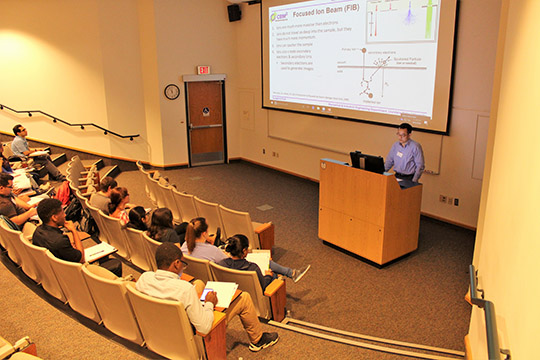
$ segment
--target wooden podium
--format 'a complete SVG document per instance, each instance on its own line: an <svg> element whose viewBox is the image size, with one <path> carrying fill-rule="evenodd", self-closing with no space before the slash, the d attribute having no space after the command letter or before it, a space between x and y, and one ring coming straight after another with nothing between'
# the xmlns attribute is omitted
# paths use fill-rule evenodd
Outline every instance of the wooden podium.
<svg viewBox="0 0 540 360"><path fill-rule="evenodd" d="M353 168L338 161L327 159L321 159L320 166L319 234L319 238L380 265L387 263L417 249L418 242L422 187L420 184L407 189L401 189L395 177L390 175L383 175Z"/></svg>

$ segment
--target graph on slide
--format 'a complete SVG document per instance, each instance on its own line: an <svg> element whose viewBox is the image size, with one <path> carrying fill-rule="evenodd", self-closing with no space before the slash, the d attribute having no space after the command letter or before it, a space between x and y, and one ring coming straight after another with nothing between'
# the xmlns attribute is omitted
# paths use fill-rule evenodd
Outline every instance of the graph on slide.
<svg viewBox="0 0 540 360"><path fill-rule="evenodd" d="M422 42L435 42L438 31L439 17L439 0L394 0L388 1L372 0L366 2L366 43L374 44L377 43L399 43Z"/></svg>
<svg viewBox="0 0 540 360"><path fill-rule="evenodd" d="M345 71L357 78L355 87L358 95L364 99L376 99L383 100L385 96L385 89L390 89L392 86L400 88L404 87L413 88L413 85L405 85L408 79L414 78L411 72L427 71L427 66L419 66L416 61L405 62L403 58L399 58L394 55L370 54L367 48L360 49L361 55L361 61L356 63L341 61L337 64L338 73L344 73ZM402 72L402 75L397 76L395 72ZM386 75L389 71L391 72L390 78ZM411 60L411 58L406 58L406 60Z"/></svg>

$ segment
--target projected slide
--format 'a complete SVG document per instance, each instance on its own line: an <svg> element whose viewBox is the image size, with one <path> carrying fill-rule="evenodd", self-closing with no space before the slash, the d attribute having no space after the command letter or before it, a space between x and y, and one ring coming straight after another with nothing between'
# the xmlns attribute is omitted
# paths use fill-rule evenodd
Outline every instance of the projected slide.
<svg viewBox="0 0 540 360"><path fill-rule="evenodd" d="M287 109L357 118L352 112L361 112L361 118L371 120L370 114L376 114L373 120L389 123L410 122L417 127L431 128L434 114L440 17L440 0L316 0L268 7L265 15L268 19L267 36L267 67L265 105ZM446 130L435 126L435 130Z"/></svg>

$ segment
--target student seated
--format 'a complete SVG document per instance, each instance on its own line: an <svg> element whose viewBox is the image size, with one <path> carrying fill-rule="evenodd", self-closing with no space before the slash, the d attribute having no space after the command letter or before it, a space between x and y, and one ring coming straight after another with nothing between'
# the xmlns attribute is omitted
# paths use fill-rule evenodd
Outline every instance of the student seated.
<svg viewBox="0 0 540 360"><path fill-rule="evenodd" d="M173 226L173 216L171 211L167 208L159 208L154 210L151 217L151 222L147 232L148 236L153 239L160 242L169 242L177 244L180 246L182 242L182 240Z"/></svg>
<svg viewBox="0 0 540 360"><path fill-rule="evenodd" d="M127 226L125 225L129 222L129 218L126 209L126 205L130 202L129 193L125 187L115 187L111 192L110 198L110 202L108 205L108 212L109 216L119 219L122 226Z"/></svg>
<svg viewBox="0 0 540 360"><path fill-rule="evenodd" d="M89 200L90 205L97 208L105 213L108 213L108 206L111 202L110 198L113 189L117 187L117 183L111 176L105 176L100 182L99 187L99 191L92 194Z"/></svg>
<svg viewBox="0 0 540 360"><path fill-rule="evenodd" d="M200 217L191 220L186 229L185 241L181 249L189 255L196 258L208 260L220 264L225 260L231 260L228 255L218 248L213 245L214 237L208 235L208 225L205 218ZM300 269L292 269L278 264L270 260L270 271L291 278L294 282L298 282L310 268L310 265ZM246 256L249 246L249 240L243 235L239 235L247 240L246 251ZM260 283L263 289L269 284ZM226 246L225 251L230 253ZM254 264L257 268L261 272L258 266Z"/></svg>
<svg viewBox="0 0 540 360"><path fill-rule="evenodd" d="M15 133L15 138L13 139L11 147L14 154L23 158L25 158L36 152L43 150L44 149L33 148L29 148L28 143L26 139L28 132L22 125L18 124L13 129L14 135ZM54 179L60 181L65 181L66 179L65 175L62 174L54 164L51 159L49 155L42 155L34 157L35 163L42 165L47 171L50 176Z"/></svg>
<svg viewBox="0 0 540 360"><path fill-rule="evenodd" d="M245 259L248 253L249 247L249 239L244 235L238 234L227 239L227 243L225 250L232 256L218 262L217 264L231 269L256 272L263 292L270 283L277 277L274 272L279 274L284 270L275 271L277 263L272 266L273 261L270 261L270 269L263 275L260 268L257 264L250 262ZM302 270L292 270L278 265L279 268L288 269L287 271L292 273L290 277L296 282L300 280L310 268L310 264Z"/></svg>
<svg viewBox="0 0 540 360"><path fill-rule="evenodd" d="M28 220L37 213L35 206L28 205L28 204L13 194L13 176L6 173L0 173L0 214L11 220L14 223L21 229Z"/></svg>
<svg viewBox="0 0 540 360"><path fill-rule="evenodd" d="M191 323L197 331L206 334L210 331L214 320L213 310L217 302L217 296L215 292L208 293L203 304L200 299L194 286L179 277L187 265L183 260L182 251L172 243L163 243L157 249L155 255L158 268L156 272L149 271L142 274L136 284L137 290L148 295L156 298L181 302L185 308L188 317ZM242 292L231 304L226 311L227 323L238 314L250 341L249 350L256 352L273 345L279 340L278 333L262 333L262 327L259 321L250 295L246 292Z"/></svg>
<svg viewBox="0 0 540 360"><path fill-rule="evenodd" d="M144 231L148 230L147 223L147 217L146 210L141 206L135 206L128 212L129 221L126 226L133 229L137 230Z"/></svg>
<svg viewBox="0 0 540 360"><path fill-rule="evenodd" d="M84 263L85 261L84 249L79 234L73 222L65 220L65 214L60 200L49 198L41 201L37 208L37 212L42 222L42 224L36 228L32 240L33 244L39 246L46 248L56 257L66 261ZM122 263L116 259L111 259L107 256L99 260L99 264L119 277L122 277ZM62 229L63 228L73 236L71 240Z"/></svg>

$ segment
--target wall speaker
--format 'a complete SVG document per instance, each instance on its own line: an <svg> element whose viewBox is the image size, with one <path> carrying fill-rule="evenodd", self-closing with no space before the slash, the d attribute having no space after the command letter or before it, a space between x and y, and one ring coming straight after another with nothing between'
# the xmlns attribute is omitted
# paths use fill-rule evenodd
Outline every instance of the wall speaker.
<svg viewBox="0 0 540 360"><path fill-rule="evenodd" d="M232 22L237 21L241 19L241 10L239 5L237 4L231 4L233 5L228 5L228 12L229 22Z"/></svg>

